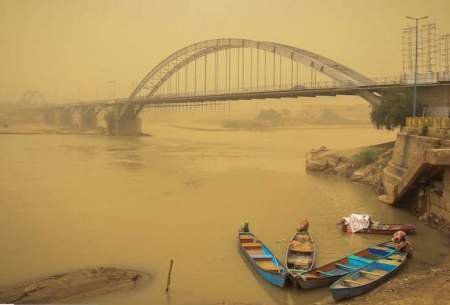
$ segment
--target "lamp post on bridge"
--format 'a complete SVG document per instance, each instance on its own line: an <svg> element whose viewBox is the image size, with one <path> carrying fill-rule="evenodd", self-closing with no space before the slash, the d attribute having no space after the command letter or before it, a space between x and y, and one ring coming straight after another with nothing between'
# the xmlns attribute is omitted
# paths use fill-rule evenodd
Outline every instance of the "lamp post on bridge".
<svg viewBox="0 0 450 305"><path fill-rule="evenodd" d="M414 118L416 116L417 102L417 75L418 55L418 28L419 20L425 19L429 17L428 16L418 17L419 18L407 16L405 17L408 19L414 20L416 25L415 24L416 29L415 34L415 56L414 75L413 104L413 114Z"/></svg>

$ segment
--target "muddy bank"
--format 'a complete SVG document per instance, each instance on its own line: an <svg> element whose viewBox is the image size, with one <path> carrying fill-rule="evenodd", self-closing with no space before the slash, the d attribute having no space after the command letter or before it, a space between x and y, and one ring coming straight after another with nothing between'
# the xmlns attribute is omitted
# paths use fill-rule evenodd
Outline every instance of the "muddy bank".
<svg viewBox="0 0 450 305"><path fill-rule="evenodd" d="M309 171L326 173L348 178L351 181L366 184L371 186L377 194L383 194L384 190L382 182L382 173L383 169L387 164L391 158L393 150L394 142L390 142L368 147L354 149L346 151L335 151L323 146L317 149L312 150L306 154L306 169Z"/></svg>
<svg viewBox="0 0 450 305"><path fill-rule="evenodd" d="M80 270L55 275L33 281L10 288L0 288L0 303L31 304L50 303L63 302L81 299L87 297L97 296L118 291L132 289L150 279L148 274L138 271L108 267L95 268Z"/></svg>

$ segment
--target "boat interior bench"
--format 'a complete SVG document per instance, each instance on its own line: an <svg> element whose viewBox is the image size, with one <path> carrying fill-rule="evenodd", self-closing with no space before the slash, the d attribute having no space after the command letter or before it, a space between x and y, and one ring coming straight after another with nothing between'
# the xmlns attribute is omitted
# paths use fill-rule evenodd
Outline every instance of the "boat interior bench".
<svg viewBox="0 0 450 305"><path fill-rule="evenodd" d="M338 263L334 264L338 267L340 267L344 269L352 271L353 270L357 270L358 268L343 264Z"/></svg>
<svg viewBox="0 0 450 305"><path fill-rule="evenodd" d="M248 242L246 243L242 243L242 247L247 248L245 249L249 249L262 248L261 244L257 243Z"/></svg>
<svg viewBox="0 0 450 305"><path fill-rule="evenodd" d="M273 256L271 255L261 254L263 255L253 254L255 255L250 255L251 258L258 260L272 260L273 258Z"/></svg>
<svg viewBox="0 0 450 305"><path fill-rule="evenodd" d="M367 259L359 256L353 255L348 256L349 259L356 260L360 261L364 263L369 264L373 262L373 260Z"/></svg>
<svg viewBox="0 0 450 305"><path fill-rule="evenodd" d="M321 275L327 276L331 276L344 275L348 273L348 272L341 269L334 269L332 270L324 271L318 270L317 272Z"/></svg>

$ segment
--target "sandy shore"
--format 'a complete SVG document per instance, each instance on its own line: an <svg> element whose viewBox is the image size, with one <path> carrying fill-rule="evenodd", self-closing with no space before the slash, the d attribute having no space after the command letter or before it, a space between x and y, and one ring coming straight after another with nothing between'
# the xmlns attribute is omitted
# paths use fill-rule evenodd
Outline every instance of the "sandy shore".
<svg viewBox="0 0 450 305"><path fill-rule="evenodd" d="M97 296L123 290L132 289L150 279L149 275L145 273L137 271L110 267L101 267L89 269L79 270L55 275L32 281L10 288L0 289L0 303L28 304L32 303L35 304L65 302L90 297Z"/></svg>

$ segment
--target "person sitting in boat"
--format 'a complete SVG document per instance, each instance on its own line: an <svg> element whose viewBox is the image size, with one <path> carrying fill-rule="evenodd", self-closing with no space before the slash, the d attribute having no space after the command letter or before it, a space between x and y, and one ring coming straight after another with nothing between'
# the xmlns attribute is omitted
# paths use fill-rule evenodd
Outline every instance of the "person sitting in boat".
<svg viewBox="0 0 450 305"><path fill-rule="evenodd" d="M301 232L303 231L307 231L309 226L309 224L308 220L304 219L306 220L301 221L297 229L297 231Z"/></svg>
<svg viewBox="0 0 450 305"><path fill-rule="evenodd" d="M240 232L246 233L250 232L249 226L249 222L247 221L243 221L245 222L241 223L240 228Z"/></svg>
<svg viewBox="0 0 450 305"><path fill-rule="evenodd" d="M407 252L411 250L410 244L407 239L407 234L403 231L398 231L394 233L392 240L393 241L395 245L397 250L403 252Z"/></svg>

